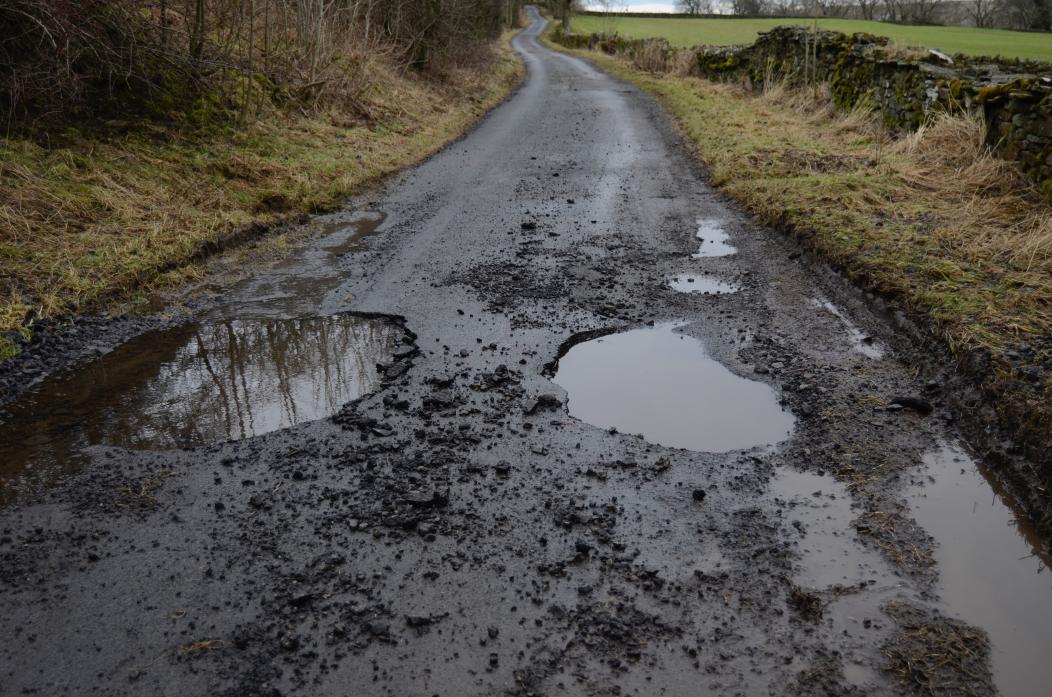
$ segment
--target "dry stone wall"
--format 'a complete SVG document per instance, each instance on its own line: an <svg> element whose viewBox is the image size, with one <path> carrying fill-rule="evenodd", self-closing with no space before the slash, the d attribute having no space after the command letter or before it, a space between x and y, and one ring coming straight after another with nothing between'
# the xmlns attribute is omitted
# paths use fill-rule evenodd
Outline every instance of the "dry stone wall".
<svg viewBox="0 0 1052 697"><path fill-rule="evenodd" d="M660 70L686 63L691 74L709 79L741 82L756 89L771 81L800 85L827 81L837 105L845 110L866 105L878 110L885 124L893 130L915 130L938 111L982 113L987 125L987 141L1006 158L1017 161L1029 177L1052 199L1052 65L1025 61L997 61L959 55L951 57L934 50L905 52L888 46L887 39L869 34L845 34L823 30L816 32L801 27L783 26L761 34L754 45L677 49L660 39L633 40L616 35L555 33L555 40L570 47L592 49L626 56L645 69Z"/></svg>

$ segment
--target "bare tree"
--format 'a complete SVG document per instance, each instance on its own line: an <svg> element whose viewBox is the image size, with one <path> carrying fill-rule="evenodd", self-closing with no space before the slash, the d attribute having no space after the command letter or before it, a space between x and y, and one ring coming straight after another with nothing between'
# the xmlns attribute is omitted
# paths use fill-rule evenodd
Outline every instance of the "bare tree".
<svg viewBox="0 0 1052 697"><path fill-rule="evenodd" d="M242 120L252 118L268 97L296 100L300 107L314 107L324 102L356 109L373 76L366 63L376 60L423 69L483 57L482 45L517 19L522 0L81 0L0 0L0 117L6 124L79 114L81 119L108 118L111 113L168 119L185 105L185 113L210 117L234 112ZM266 82L279 89L264 88Z"/></svg>
<svg viewBox="0 0 1052 697"><path fill-rule="evenodd" d="M861 18L867 20L871 20L875 19L877 7L880 0L856 0L855 4L858 9L858 12Z"/></svg>
<svg viewBox="0 0 1052 697"><path fill-rule="evenodd" d="M904 0L881 0L884 7L884 20L893 23L904 21L905 4Z"/></svg>
<svg viewBox="0 0 1052 697"><path fill-rule="evenodd" d="M1004 16L1008 25L1018 29L1039 30L1046 31L1052 29L1052 0L1004 0Z"/></svg>
<svg viewBox="0 0 1052 697"><path fill-rule="evenodd" d="M902 5L905 12L901 20L919 24L933 24L940 5L942 0L911 0Z"/></svg>
<svg viewBox="0 0 1052 697"><path fill-rule="evenodd" d="M691 15L712 14L712 0L677 0L676 5L679 12L684 14Z"/></svg>
<svg viewBox="0 0 1052 697"><path fill-rule="evenodd" d="M966 8L969 15L976 27L981 28L988 28L993 26L995 16L1001 12L1002 8L1000 0L969 0L966 4Z"/></svg>
<svg viewBox="0 0 1052 697"><path fill-rule="evenodd" d="M736 15L757 16L767 14L768 4L768 0L732 0L731 5L732 13Z"/></svg>
<svg viewBox="0 0 1052 697"><path fill-rule="evenodd" d="M554 16L560 20L564 32L572 32L572 15L575 8L575 0L548 0L548 6Z"/></svg>

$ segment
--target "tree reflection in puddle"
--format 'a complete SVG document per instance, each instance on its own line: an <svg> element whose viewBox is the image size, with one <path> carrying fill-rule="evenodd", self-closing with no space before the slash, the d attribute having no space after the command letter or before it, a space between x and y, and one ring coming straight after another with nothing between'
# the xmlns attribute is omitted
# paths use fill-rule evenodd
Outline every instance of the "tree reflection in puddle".
<svg viewBox="0 0 1052 697"><path fill-rule="evenodd" d="M34 479L47 478L74 467L81 449L97 443L134 448L173 448L253 436L334 414L346 403L376 388L378 379L376 363L388 361L405 332L392 322L346 314L326 317L291 319L243 319L203 324L190 324L142 335L87 365L49 377L14 403L0 428L0 484L31 472Z"/></svg>

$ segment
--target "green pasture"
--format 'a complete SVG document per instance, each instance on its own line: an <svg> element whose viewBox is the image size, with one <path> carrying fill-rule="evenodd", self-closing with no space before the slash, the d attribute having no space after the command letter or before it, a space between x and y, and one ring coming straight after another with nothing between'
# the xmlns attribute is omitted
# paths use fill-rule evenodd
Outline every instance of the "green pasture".
<svg viewBox="0 0 1052 697"><path fill-rule="evenodd" d="M905 47L937 48L947 53L1031 59L1052 62L1052 33L1036 33L952 26L906 26L873 21L836 19L819 19L820 27L847 33L864 32L890 37L895 44ZM612 31L634 38L664 37L677 46L750 44L754 41L758 33L779 25L796 23L810 26L813 20L774 18L673 18L615 17L583 15L574 18L573 31L582 33Z"/></svg>

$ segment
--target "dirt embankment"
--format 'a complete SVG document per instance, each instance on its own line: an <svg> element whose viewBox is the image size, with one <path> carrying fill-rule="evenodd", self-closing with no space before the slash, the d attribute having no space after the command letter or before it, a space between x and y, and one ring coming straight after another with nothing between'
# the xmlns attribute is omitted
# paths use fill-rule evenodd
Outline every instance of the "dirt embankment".
<svg viewBox="0 0 1052 697"><path fill-rule="evenodd" d="M1052 482L1052 334L1052 210L1014 165L996 157L984 145L980 123L965 117L938 117L915 134L895 139L870 114L837 112L825 88L806 90L769 89L761 94L682 75L671 65L668 72L651 72L623 57L557 47L595 62L606 70L656 95L673 116L711 173L712 182L763 221L792 235L870 292L872 300L928 346L932 359L924 369L936 381L954 383L959 417L967 422L987 460L1003 474L1045 532L1052 530L1052 507L1046 494Z"/></svg>
<svg viewBox="0 0 1052 697"><path fill-rule="evenodd" d="M459 136L511 92L524 75L522 66L509 47L512 31L502 37L488 58L450 70L441 80L373 64L372 86L353 111L335 108L309 112L267 111L247 125L210 131L114 121L90 130L69 130L42 144L38 138L13 138L0 143L0 262L4 281L0 293L0 360L15 355L40 323L109 307L116 302L143 300L155 287L192 278L197 272L193 263L221 249L263 236L277 225L339 205L346 197L381 178L429 156Z"/></svg>

